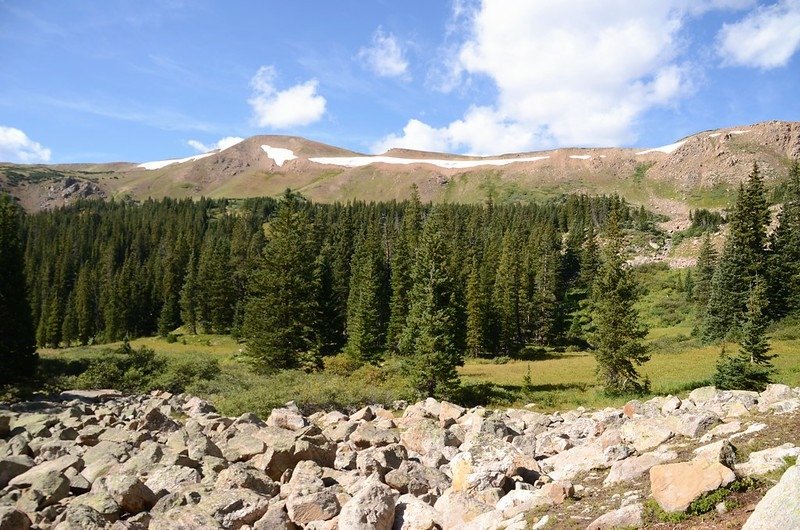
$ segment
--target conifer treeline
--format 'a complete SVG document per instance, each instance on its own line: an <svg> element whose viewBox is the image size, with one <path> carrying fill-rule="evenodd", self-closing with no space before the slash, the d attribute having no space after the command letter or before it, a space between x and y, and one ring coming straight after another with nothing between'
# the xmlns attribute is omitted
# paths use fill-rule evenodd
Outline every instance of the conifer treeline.
<svg viewBox="0 0 800 530"><path fill-rule="evenodd" d="M644 226L653 222L646 211L630 208L618 197L571 196L541 204L521 205L436 205L436 227L429 226L432 206L414 201L315 205L289 193L281 201L265 198L236 201L203 199L199 201L165 199L140 203L86 201L67 208L28 216L24 222L26 272L37 341L40 346L76 345L158 333L167 334L183 324L189 331L227 333L270 345L275 352L271 367L296 366L303 361L290 352L334 353L343 349L367 361L375 360L385 351L397 351L418 338L407 324L411 297L433 295L419 291L421 259L447 271L450 310L446 316L456 329L456 348L470 355L512 354L526 343L549 344L581 336L581 308L598 266L596 235L611 210L616 210L624 226ZM285 293L281 307L259 307L260 291ZM432 255L416 255L424 237ZM293 207L278 208L289 201Z"/></svg>

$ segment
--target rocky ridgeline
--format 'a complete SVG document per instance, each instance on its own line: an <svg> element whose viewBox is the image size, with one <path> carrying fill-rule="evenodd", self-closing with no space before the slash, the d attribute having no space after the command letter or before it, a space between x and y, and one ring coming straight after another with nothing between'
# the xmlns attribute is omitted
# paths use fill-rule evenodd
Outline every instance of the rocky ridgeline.
<svg viewBox="0 0 800 530"><path fill-rule="evenodd" d="M250 413L233 419L219 415L209 403L195 397L157 393L145 396L124 396L112 391L64 392L57 400L0 405L0 528L169 530L197 528L268 529L508 529L574 527L596 529L641 526L644 501L651 495L665 511L684 511L696 499L741 477L760 475L784 468L786 457L800 455L800 448L766 436L773 424L789 425L795 437L800 409L800 390L773 384L764 393L719 391L709 387L694 390L685 401L673 396L628 402L624 408L545 414L525 409L491 411L481 408L468 409L431 399L392 411L373 405L348 416L338 411L305 416L292 404L274 410L265 422ZM745 528L800 528L796 499L800 488L800 471L794 465L756 507ZM762 450L751 452L745 461L737 462L734 446L760 437Z"/></svg>

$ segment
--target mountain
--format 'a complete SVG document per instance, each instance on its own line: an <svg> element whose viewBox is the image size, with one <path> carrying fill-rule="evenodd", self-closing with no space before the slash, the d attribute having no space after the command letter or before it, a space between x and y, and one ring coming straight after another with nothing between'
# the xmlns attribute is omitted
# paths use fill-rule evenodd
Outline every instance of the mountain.
<svg viewBox="0 0 800 530"><path fill-rule="evenodd" d="M412 182L418 185L423 200L459 202L480 202L490 197L499 202L538 199L565 193L618 193L627 199L684 222L691 207L724 207L756 161L769 182L786 176L791 159L800 156L800 122L771 121L757 124L700 132L666 146L649 149L613 148L566 148L537 152L506 154L494 157L476 157L398 149L374 157L297 137L285 136L254 136L228 148L182 159L136 163L36 165L0 164L0 189L10 192L30 211L56 207L84 197L112 198L129 196L135 199L202 196L238 198L278 194L289 187L318 202L403 199L409 195Z"/></svg>

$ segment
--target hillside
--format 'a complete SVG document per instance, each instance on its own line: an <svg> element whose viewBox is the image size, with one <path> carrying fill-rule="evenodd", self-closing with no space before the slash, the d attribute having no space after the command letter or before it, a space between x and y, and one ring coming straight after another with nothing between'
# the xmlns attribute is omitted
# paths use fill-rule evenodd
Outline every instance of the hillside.
<svg viewBox="0 0 800 530"><path fill-rule="evenodd" d="M289 186L317 202L405 199L413 182L418 185L423 200L474 203L493 197L498 203L534 199L570 192L615 193L679 221L674 228L681 229L691 207L723 207L756 161L769 181L785 176L790 159L800 155L800 122L771 122L700 132L666 146L647 149L613 148L567 148L538 152L506 154L495 157L473 157L398 149L372 157L297 137L281 136L256 136L223 150L171 161L103 164L33 165L0 164L0 188L13 194L30 212L55 207L86 197L104 198L130 196L135 199L170 197L216 197L237 198L277 195Z"/></svg>

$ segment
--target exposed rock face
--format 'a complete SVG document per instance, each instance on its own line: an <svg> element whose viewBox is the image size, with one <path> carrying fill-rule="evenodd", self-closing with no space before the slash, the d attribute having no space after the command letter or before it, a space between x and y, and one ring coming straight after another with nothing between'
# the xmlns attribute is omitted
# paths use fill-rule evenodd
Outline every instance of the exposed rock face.
<svg viewBox="0 0 800 530"><path fill-rule="evenodd" d="M683 511L694 499L734 480L734 468L741 475L757 475L777 469L800 452L792 443L751 453L747 462L736 462L733 444L759 433L769 421L800 405L800 390L774 385L761 394L697 389L685 400L671 397L629 402L624 408L544 414L527 410L488 411L480 407L469 409L431 399L407 406L401 417L375 404L348 415L337 411L306 416L293 403L274 410L266 422L250 413L231 419L218 415L210 404L194 397L155 392L146 396L124 396L112 391L70 392L54 400L5 406L0 415L0 528L149 530L209 528L296 529L518 529L555 526L576 503L602 498L607 487L622 484L630 491L607 500L594 511L590 529L640 525L648 475L653 497L668 511ZM754 415L752 421L730 413L743 410ZM535 510L548 510L548 515L531 518ZM787 473L785 490L794 487ZM770 510L784 509L777 500Z"/></svg>
<svg viewBox="0 0 800 530"><path fill-rule="evenodd" d="M800 468L796 465L788 469L783 475L779 483L769 490L765 496L758 504L755 510L741 530L762 530L780 528L800 528L800 503L798 503L798 495L800 491Z"/></svg>

